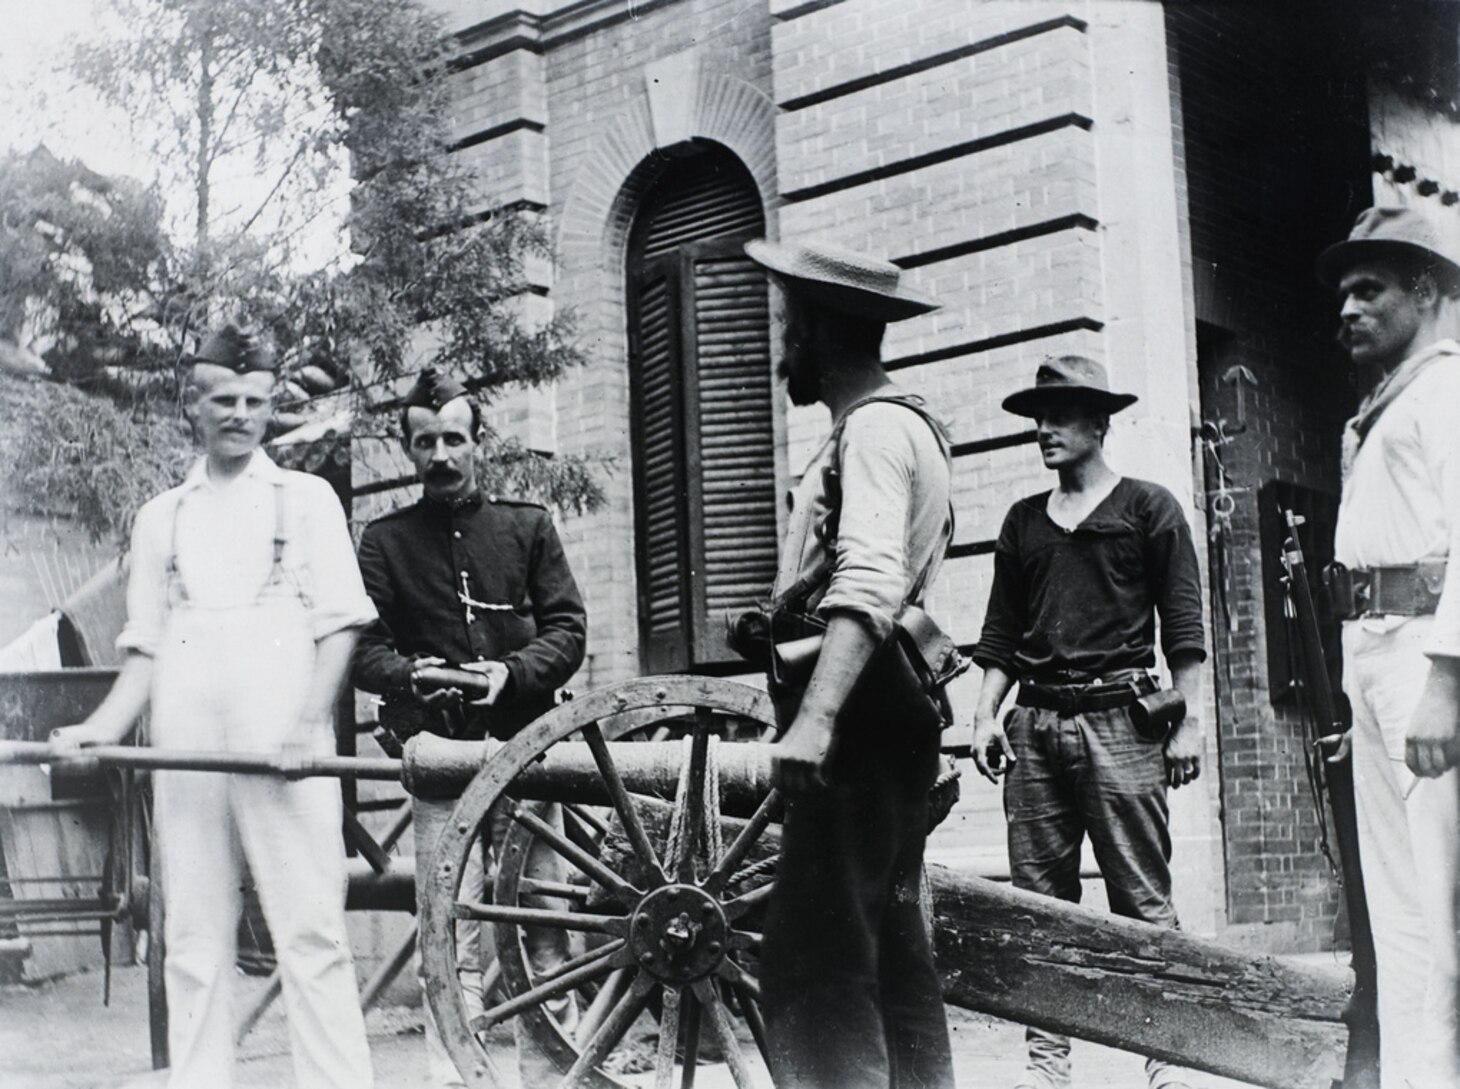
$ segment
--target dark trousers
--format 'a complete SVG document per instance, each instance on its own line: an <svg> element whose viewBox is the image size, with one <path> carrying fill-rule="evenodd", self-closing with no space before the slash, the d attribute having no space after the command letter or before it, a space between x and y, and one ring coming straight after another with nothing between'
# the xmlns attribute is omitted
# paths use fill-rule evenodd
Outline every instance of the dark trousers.
<svg viewBox="0 0 1460 1089"><path fill-rule="evenodd" d="M1131 724L1128 709L1120 708L1062 717L1056 711L1021 707L1010 713L1006 729L1017 759L1008 773L1004 796L1013 886L1075 903L1081 899L1080 868L1081 843L1088 833L1113 913L1168 927L1179 926L1173 904L1169 863L1171 854L1163 745L1140 739ZM1058 1089L1071 1083L1068 1037L1031 1028L1026 1032L1030 1054L1025 1082L1040 1089ZM1156 1060L1147 1060L1147 1077L1152 1089L1179 1081L1178 1071Z"/></svg>
<svg viewBox="0 0 1460 1089"><path fill-rule="evenodd" d="M768 909L761 960L761 985L772 1076L777 1089L944 1089L954 1084L950 1046L940 982L934 967L929 933L919 902L928 815L928 793L938 773L937 730L913 738L900 734L895 724L840 724L826 791L787 802L777 883Z"/></svg>

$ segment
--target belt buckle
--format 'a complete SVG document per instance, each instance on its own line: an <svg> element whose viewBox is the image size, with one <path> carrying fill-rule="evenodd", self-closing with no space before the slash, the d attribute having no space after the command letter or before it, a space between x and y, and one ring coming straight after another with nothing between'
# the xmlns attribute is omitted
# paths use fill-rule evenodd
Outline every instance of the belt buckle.
<svg viewBox="0 0 1460 1089"><path fill-rule="evenodd" d="M1357 619L1370 615L1378 587L1379 575L1378 571L1358 572L1351 571L1350 612L1353 618Z"/></svg>

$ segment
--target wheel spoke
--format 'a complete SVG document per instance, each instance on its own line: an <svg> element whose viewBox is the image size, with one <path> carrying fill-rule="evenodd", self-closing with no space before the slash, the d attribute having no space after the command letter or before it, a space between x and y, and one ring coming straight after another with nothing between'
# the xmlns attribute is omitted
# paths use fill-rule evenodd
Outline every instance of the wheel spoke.
<svg viewBox="0 0 1460 1089"><path fill-rule="evenodd" d="M601 856L601 847L604 834L598 830L597 826L583 819L580 813L564 809L563 830L569 840L589 855L596 858Z"/></svg>
<svg viewBox="0 0 1460 1089"><path fill-rule="evenodd" d="M760 996L760 988L759 981L734 960L728 958L721 960L715 972L737 988L747 990L758 1000Z"/></svg>
<svg viewBox="0 0 1460 1089"><path fill-rule="evenodd" d="M714 1034L719 1044L737 1089L754 1089L755 1081L747 1064L731 1024L728 1012L720 999L715 985L708 979L700 979L693 984L694 994L704 1008Z"/></svg>
<svg viewBox="0 0 1460 1089"><path fill-rule="evenodd" d="M625 917L494 904L471 901L455 901L454 910L455 918L521 925L555 927L561 929L623 936L627 930L627 921Z"/></svg>
<svg viewBox="0 0 1460 1089"><path fill-rule="evenodd" d="M662 1011L659 1020L659 1035L655 1071L655 1089L672 1089L674 1067L679 1034L681 997L684 992L681 988L665 986L662 997Z"/></svg>
<svg viewBox="0 0 1460 1089"><path fill-rule="evenodd" d="M652 976L641 972L634 980L627 993L622 997L602 1024L587 1043L560 1085L562 1089L569 1089L583 1084L588 1074L601 1063L627 1031L647 1003L652 991L658 984Z"/></svg>
<svg viewBox="0 0 1460 1089"><path fill-rule="evenodd" d="M782 808L783 798L779 791L773 789L762 801L748 823L743 827L705 883L705 890L717 895L727 884L730 876L755 844L768 825L778 817Z"/></svg>
<svg viewBox="0 0 1460 1089"><path fill-rule="evenodd" d="M708 713L702 709L697 709L692 734L688 789L683 800L683 811L676 814L682 834L678 858L675 863L677 881L687 883L694 882L694 862L703 825L703 806L710 724Z"/></svg>
<svg viewBox="0 0 1460 1089"><path fill-rule="evenodd" d="M727 920L734 921L768 900L775 887L774 882L758 887L743 895L724 903L724 909Z"/></svg>
<svg viewBox="0 0 1460 1089"><path fill-rule="evenodd" d="M583 728L582 735L587 742L639 863L645 871L654 888L667 883L668 878L642 824L639 814L626 789L598 724L590 723Z"/></svg>
<svg viewBox="0 0 1460 1089"><path fill-rule="evenodd" d="M594 1034L625 992L637 970L634 966L617 969L606 979L581 1017L573 1033L575 1046L580 1046Z"/></svg>
<svg viewBox="0 0 1460 1089"><path fill-rule="evenodd" d="M731 950L738 951L749 951L759 953L763 940L763 935L758 932L746 930L732 930L729 937L729 945Z"/></svg>
<svg viewBox="0 0 1460 1089"><path fill-rule="evenodd" d="M769 1069L770 1059L763 1018L759 1006L758 994L752 994L747 988L731 983L732 989L741 1005L745 1019L763 1059Z"/></svg>
<svg viewBox="0 0 1460 1089"><path fill-rule="evenodd" d="M693 991L689 991L685 996L682 1004L685 1008L683 1014L686 1023L684 1053L681 1081L681 1089L693 1089L698 1065L701 1018L701 1006L695 999Z"/></svg>
<svg viewBox="0 0 1460 1089"><path fill-rule="evenodd" d="M565 882L546 881L525 877L521 877L518 883L518 897L530 896L569 900L580 903L587 903L589 890L586 886L572 884Z"/></svg>
<svg viewBox="0 0 1460 1089"><path fill-rule="evenodd" d="M568 840L565 836L533 814L518 806L512 812L513 819L529 828L560 855L588 876L598 881L621 899L637 901L643 893L598 860Z"/></svg>
<svg viewBox="0 0 1460 1089"><path fill-rule="evenodd" d="M549 971L533 976L534 982L539 984L551 982L580 967L602 959L613 958L622 950L625 944L624 939L616 939L605 944L565 961ZM632 963L632 958L626 955L615 959L615 967Z"/></svg>
<svg viewBox="0 0 1460 1089"><path fill-rule="evenodd" d="M564 806L565 812L570 814L588 828L595 835L599 837L607 835L610 830L609 825L587 806L568 804Z"/></svg>
<svg viewBox="0 0 1460 1089"><path fill-rule="evenodd" d="M621 967L617 955L622 953L624 943L620 941L606 953L597 950L591 955L575 959L581 962L571 969L565 964L537 985L473 1018L470 1024L474 1032L483 1031L534 1006L572 990L585 983L608 976L616 967Z"/></svg>

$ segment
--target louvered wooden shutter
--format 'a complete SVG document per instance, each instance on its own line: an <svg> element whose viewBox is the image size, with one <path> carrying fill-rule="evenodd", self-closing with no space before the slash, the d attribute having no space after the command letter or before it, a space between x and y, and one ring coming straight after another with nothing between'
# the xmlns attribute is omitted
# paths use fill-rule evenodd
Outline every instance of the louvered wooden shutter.
<svg viewBox="0 0 1460 1089"><path fill-rule="evenodd" d="M699 486L696 566L704 575L693 584L696 657L703 663L725 659L729 653L724 641L725 619L764 598L775 576L777 556L773 430L771 415L771 376L767 324L767 287L764 273L744 255L741 242L692 245L688 255L693 302L697 426L698 470L691 482Z"/></svg>
<svg viewBox="0 0 1460 1089"><path fill-rule="evenodd" d="M635 510L641 655L650 672L679 671L689 666L690 614L687 543L688 512L686 503L682 451L683 420L680 358L678 267L672 258L659 258L634 278L630 309L631 353L633 358Z"/></svg>
<svg viewBox="0 0 1460 1089"><path fill-rule="evenodd" d="M775 576L777 546L767 296L764 275L743 254L743 241L763 234L764 222L757 191L743 166L723 152L711 152L672 167L645 201L630 250L629 317L634 413L635 506L642 666L653 672L708 667L734 659L724 641L725 618L763 598Z"/></svg>

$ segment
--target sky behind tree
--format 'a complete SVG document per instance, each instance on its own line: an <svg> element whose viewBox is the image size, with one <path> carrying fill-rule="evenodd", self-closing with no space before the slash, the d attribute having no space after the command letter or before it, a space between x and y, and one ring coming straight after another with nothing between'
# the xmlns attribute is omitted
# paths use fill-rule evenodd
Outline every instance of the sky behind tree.
<svg viewBox="0 0 1460 1089"><path fill-rule="evenodd" d="M122 32L115 10L106 0L0 0L0 91L0 150L29 151L42 142L61 159L78 159L99 173L127 175L148 183L158 180L159 165L148 153L147 140L135 129L137 120L103 101L94 90L81 84L69 66L72 52L79 42L104 34ZM294 261L306 269L343 257L341 219L348 210L348 178L341 176L328 198L339 216L322 218L304 232L294 251ZM220 161L215 177L219 209L249 208L264 199L273 178L255 167L249 154L240 154L235 162ZM191 194L163 185L173 229L185 233Z"/></svg>

